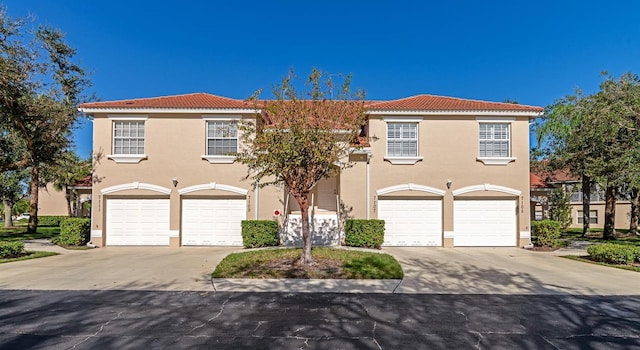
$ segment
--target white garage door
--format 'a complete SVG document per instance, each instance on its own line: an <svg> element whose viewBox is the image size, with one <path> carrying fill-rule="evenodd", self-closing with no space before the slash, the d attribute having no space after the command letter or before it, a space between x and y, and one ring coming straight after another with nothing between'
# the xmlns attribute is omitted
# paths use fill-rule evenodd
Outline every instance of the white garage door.
<svg viewBox="0 0 640 350"><path fill-rule="evenodd" d="M108 199L106 202L106 245L169 245L169 199Z"/></svg>
<svg viewBox="0 0 640 350"><path fill-rule="evenodd" d="M516 205L515 200L454 200L454 246L516 246Z"/></svg>
<svg viewBox="0 0 640 350"><path fill-rule="evenodd" d="M182 245L209 245L242 246L241 225L241 221L246 219L246 199L184 199L182 202Z"/></svg>
<svg viewBox="0 0 640 350"><path fill-rule="evenodd" d="M385 225L384 246L442 246L442 200L388 200L380 199L378 202L378 218L385 220Z"/></svg>

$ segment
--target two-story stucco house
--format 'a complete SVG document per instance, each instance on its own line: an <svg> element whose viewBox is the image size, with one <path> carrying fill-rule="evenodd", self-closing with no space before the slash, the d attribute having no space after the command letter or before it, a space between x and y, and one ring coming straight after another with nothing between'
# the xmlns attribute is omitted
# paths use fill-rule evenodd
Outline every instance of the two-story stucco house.
<svg viewBox="0 0 640 350"><path fill-rule="evenodd" d="M340 244L341 218L378 218L386 221L385 245L442 246L522 246L530 243L529 156L529 121L542 113L541 107L425 95L419 95L397 100L368 102L368 120L364 130L369 141L367 147L354 148L350 158L354 166L342 170L337 176L320 181L314 190L312 202L314 230L323 243ZM93 116L94 153L100 158L94 170L92 217L92 242L98 245L241 245L240 222L245 219L277 219L282 223L282 242L293 243L299 214L295 201L286 197L284 189L275 187L256 188L246 179L247 169L228 153L238 151L239 137L236 122L256 118L256 111L243 101L201 93L184 95L81 104L80 111Z"/></svg>

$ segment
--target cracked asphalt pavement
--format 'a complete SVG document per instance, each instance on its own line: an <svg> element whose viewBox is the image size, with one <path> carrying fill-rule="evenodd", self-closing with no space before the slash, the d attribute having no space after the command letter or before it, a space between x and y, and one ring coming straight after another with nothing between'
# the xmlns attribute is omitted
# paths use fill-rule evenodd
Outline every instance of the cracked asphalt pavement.
<svg viewBox="0 0 640 350"><path fill-rule="evenodd" d="M260 293L143 291L43 291L1 290L0 295L0 349L323 349L640 349L640 296L505 295L377 294L305 293Z"/></svg>

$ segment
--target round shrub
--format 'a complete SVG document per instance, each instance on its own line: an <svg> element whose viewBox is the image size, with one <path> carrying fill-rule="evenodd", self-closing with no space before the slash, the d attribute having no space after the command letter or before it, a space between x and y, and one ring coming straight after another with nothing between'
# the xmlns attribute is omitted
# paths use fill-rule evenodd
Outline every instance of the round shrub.
<svg viewBox="0 0 640 350"><path fill-rule="evenodd" d="M385 224L384 220L374 219L367 220L363 219L350 219L345 222L345 246L372 248L380 248L384 240L384 234Z"/></svg>
<svg viewBox="0 0 640 350"><path fill-rule="evenodd" d="M25 253L24 248L24 243L19 241L0 241L0 258L9 258L16 257L24 253Z"/></svg>
<svg viewBox="0 0 640 350"><path fill-rule="evenodd" d="M271 220L245 220L241 222L242 231L243 245L246 248L256 248L261 247L276 246L279 244L278 239L278 222Z"/></svg>
<svg viewBox="0 0 640 350"><path fill-rule="evenodd" d="M533 232L537 239L535 242L536 246L554 248L559 246L559 240L561 232L561 223L557 221L549 220L543 220L539 221L533 221L531 225Z"/></svg>
<svg viewBox="0 0 640 350"><path fill-rule="evenodd" d="M587 252L591 258L595 261L603 262L611 264L618 264L627 265L631 264L636 260L638 251L637 247L612 243L605 243L603 244L598 244L587 247Z"/></svg>
<svg viewBox="0 0 640 350"><path fill-rule="evenodd" d="M81 246L89 242L91 223L90 219L80 218L64 218L60 223L60 234L56 243L60 245L75 246Z"/></svg>

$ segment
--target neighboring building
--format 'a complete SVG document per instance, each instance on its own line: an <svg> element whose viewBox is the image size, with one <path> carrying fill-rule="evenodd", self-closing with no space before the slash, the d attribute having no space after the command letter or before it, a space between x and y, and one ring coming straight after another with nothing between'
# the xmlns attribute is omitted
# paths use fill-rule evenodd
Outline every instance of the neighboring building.
<svg viewBox="0 0 640 350"><path fill-rule="evenodd" d="M64 190L57 191L52 183L48 183L45 188L40 188L38 196L38 216L68 216L66 197ZM72 212L75 217L90 217L91 192L92 182L92 176L88 175L77 183L69 187L71 195Z"/></svg>
<svg viewBox="0 0 640 350"><path fill-rule="evenodd" d="M570 201L571 209L571 228L582 228L583 224L583 208L582 203L583 193L581 189L581 182L580 178L571 174L567 171L555 171L550 173L540 172L530 173L531 206L532 210L531 216L532 220L540 220L549 218L549 211L548 201L550 192L555 188L563 187L572 192ZM605 198L605 190L596 185L591 191L590 196L590 212L589 219L591 228L604 228ZM622 197L617 200L616 206L615 229L629 229L630 223L631 202L626 198Z"/></svg>
<svg viewBox="0 0 640 350"><path fill-rule="evenodd" d="M529 121L542 113L542 107L480 101L429 95L419 95L398 100L368 102L368 121L363 131L369 142L367 147L354 148L350 156L353 166L343 170L336 176L319 182L313 192L312 209L316 244L340 244L343 218L378 218L386 221L385 245L440 246L523 246L530 243L529 173ZM237 151L240 140L235 122L255 119L255 110L242 101L208 94L198 93L164 97L89 103L82 104L78 110L93 116L93 151L99 158L94 171L92 223L92 243L99 245L241 245L240 222L245 219L278 219L282 225L281 239L286 244L295 244L300 218L295 200L286 196L283 189L273 186L257 189L246 179L247 168L227 154ZM283 214L279 217L273 216L276 210Z"/></svg>

